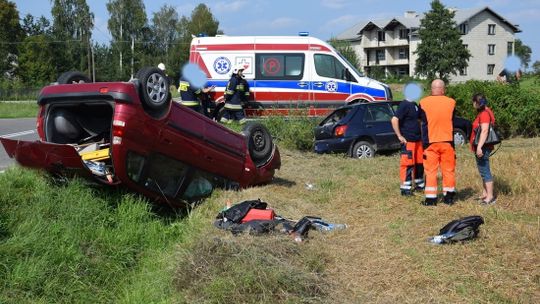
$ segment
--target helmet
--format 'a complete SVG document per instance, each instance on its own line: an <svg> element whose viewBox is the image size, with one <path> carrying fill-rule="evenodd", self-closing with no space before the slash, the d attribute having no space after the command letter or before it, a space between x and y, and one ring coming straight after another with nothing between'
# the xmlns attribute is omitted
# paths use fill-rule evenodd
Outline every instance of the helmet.
<svg viewBox="0 0 540 304"><path fill-rule="evenodd" d="M166 68L164 63L159 63L158 66L159 69L163 71L165 71Z"/></svg>
<svg viewBox="0 0 540 304"><path fill-rule="evenodd" d="M243 64L237 64L233 69L232 73L235 74L239 74L237 73L241 70L245 70L245 68Z"/></svg>

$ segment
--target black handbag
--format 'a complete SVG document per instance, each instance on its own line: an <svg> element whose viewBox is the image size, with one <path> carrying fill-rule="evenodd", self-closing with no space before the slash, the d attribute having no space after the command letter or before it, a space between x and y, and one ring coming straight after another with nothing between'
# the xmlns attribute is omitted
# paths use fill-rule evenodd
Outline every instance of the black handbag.
<svg viewBox="0 0 540 304"><path fill-rule="evenodd" d="M484 144L487 145L495 145L501 143L502 139L502 137L498 131L495 127L491 122L491 114L490 116L490 121L488 127L488 134ZM475 130L475 137L473 143L473 144L477 146L480 139L481 131L481 126L479 123L479 125Z"/></svg>

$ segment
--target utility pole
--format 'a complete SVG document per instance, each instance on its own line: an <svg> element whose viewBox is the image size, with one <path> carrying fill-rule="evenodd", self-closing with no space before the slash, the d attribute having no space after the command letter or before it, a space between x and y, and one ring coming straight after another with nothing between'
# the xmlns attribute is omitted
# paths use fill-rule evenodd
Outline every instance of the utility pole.
<svg viewBox="0 0 540 304"><path fill-rule="evenodd" d="M94 82L96 81L95 74L95 66L94 53L93 44L90 49L91 50L91 54L92 70L92 81Z"/></svg>
<svg viewBox="0 0 540 304"><path fill-rule="evenodd" d="M132 54L131 61L131 79L133 79L134 75L134 36L132 33L131 38L131 50Z"/></svg>

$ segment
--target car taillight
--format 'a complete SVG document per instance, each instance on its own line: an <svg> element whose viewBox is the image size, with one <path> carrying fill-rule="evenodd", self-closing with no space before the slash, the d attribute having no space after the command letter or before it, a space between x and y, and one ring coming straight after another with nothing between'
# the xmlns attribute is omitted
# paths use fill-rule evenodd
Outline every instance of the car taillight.
<svg viewBox="0 0 540 304"><path fill-rule="evenodd" d="M335 128L334 133L336 137L340 137L344 136L345 133L347 129L347 125L343 125L339 126Z"/></svg>
<svg viewBox="0 0 540 304"><path fill-rule="evenodd" d="M121 144L122 140L122 137L124 134L125 121L117 120L113 120L113 130L112 128L113 142L112 140L113 145L116 145Z"/></svg>
<svg viewBox="0 0 540 304"><path fill-rule="evenodd" d="M40 138L43 140L45 140L44 127L44 106L40 106L40 107L37 118L36 125L36 129Z"/></svg>

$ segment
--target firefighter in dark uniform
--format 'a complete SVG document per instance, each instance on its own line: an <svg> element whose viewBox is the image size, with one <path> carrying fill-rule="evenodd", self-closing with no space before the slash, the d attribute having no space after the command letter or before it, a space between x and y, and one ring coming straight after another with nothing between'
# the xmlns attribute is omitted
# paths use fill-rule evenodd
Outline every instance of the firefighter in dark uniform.
<svg viewBox="0 0 540 304"><path fill-rule="evenodd" d="M393 128L401 144L400 173L401 184L400 185L401 195L412 195L413 190L423 190L424 186L423 147L421 137L419 109L414 101L403 100L400 104L396 112L391 121Z"/></svg>
<svg viewBox="0 0 540 304"><path fill-rule="evenodd" d="M215 87L194 88L189 81L182 76L180 79L178 91L180 94L181 99L180 103L185 106L197 112L204 114L208 117L208 114L203 113L201 105L201 98L203 93L207 93Z"/></svg>
<svg viewBox="0 0 540 304"><path fill-rule="evenodd" d="M249 90L249 86L246 80L244 80L243 72L244 68L242 65L238 65L233 69L233 73L227 85L225 92L225 99L224 114L222 118L221 117L221 122L228 123L234 120L238 120L241 124L246 122L245 115L243 109L242 104L247 102L250 94Z"/></svg>

